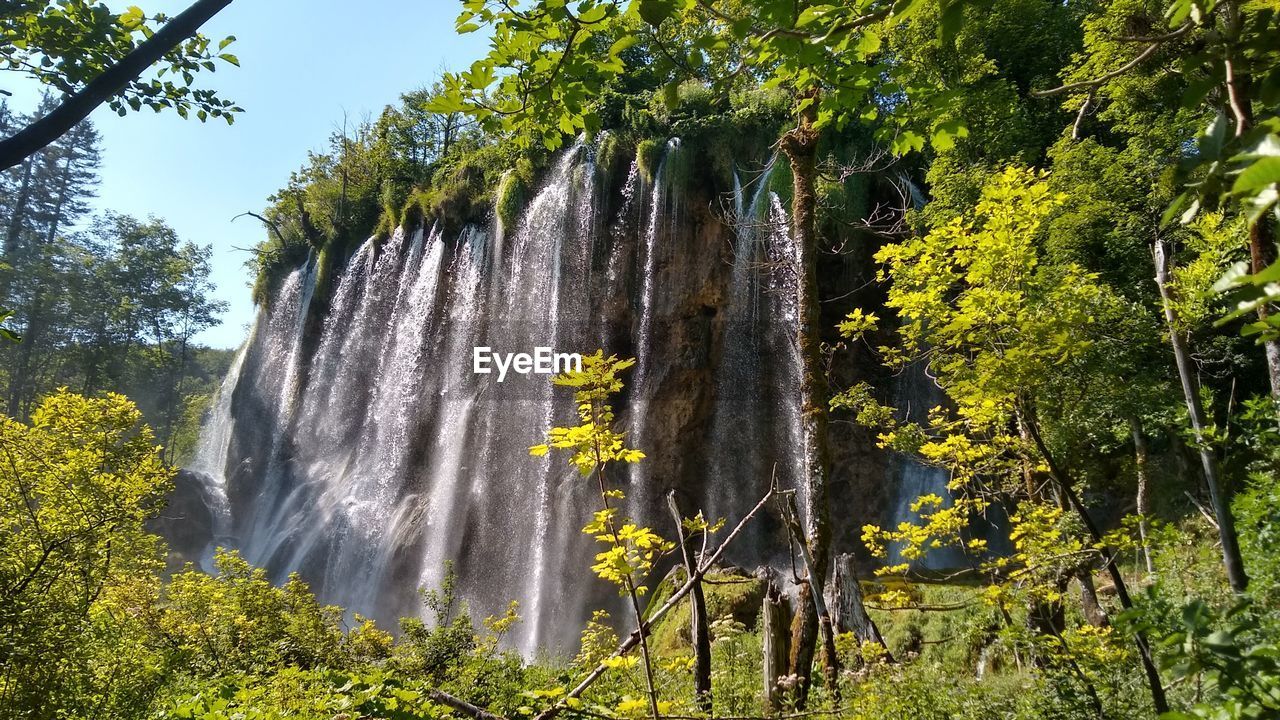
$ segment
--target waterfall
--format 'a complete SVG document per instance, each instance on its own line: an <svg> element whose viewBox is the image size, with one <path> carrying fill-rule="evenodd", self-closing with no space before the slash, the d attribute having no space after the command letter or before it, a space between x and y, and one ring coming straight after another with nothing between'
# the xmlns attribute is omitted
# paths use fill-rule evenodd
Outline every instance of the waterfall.
<svg viewBox="0 0 1280 720"><path fill-rule="evenodd" d="M775 464L783 486L800 479L799 360L795 345L795 253L786 210L763 176L750 194L735 193L739 225L734 233L686 197L681 142L672 140L650 181L633 164L623 187L610 192L591 145L581 140L559 155L519 217L507 227L434 227L367 240L340 266L318 324L307 321L317 262L310 260L283 281L225 381L194 466L224 492L224 540L279 579L298 571L326 601L392 625L399 616L423 613L416 589L438 587L452 564L459 593L476 617L499 613L514 599L523 618L508 639L528 655L542 648L571 650L592 608L622 609L615 589L589 576L595 541L580 532L600 502L594 484L567 465L563 456L530 457L527 450L555 426L576 424L571 392L540 375L476 375L472 366L474 347L510 354L545 347L586 354L596 349L640 359L617 402L630 444L650 455L642 464L613 470L609 483L626 488L629 514L671 536L662 494L669 488L681 492L687 508L736 521L757 501ZM756 527L732 556L743 564L768 561L767 550L786 546Z"/></svg>
<svg viewBox="0 0 1280 720"><path fill-rule="evenodd" d="M735 172L733 256L726 313L723 356L715 372L716 402L710 430L713 452L708 459L711 478L723 480L703 501L712 517L723 517L762 495L775 471L779 487L803 489L799 385L801 368L796 346L795 277L795 245L791 237L789 217L776 193L768 190L776 158L745 187Z"/></svg>
<svg viewBox="0 0 1280 720"><path fill-rule="evenodd" d="M652 444L648 431L650 402L664 361L654 350L654 335L665 331L659 325L659 317L665 319L670 316L666 309L670 286L660 282L660 268L671 259L672 249L680 219L679 192L669 180L674 165L680 159L681 145L679 138L672 138L667 144L663 157L654 175L647 206L648 214L642 241L638 324L635 354L637 361L634 376L635 391L631 395L629 441L632 446L643 447ZM634 516L638 516L654 502L648 465L640 464L629 467L628 510Z"/></svg>
<svg viewBox="0 0 1280 720"><path fill-rule="evenodd" d="M195 455L188 468L200 479L202 496L210 512L212 541L201 563L207 572L212 569L212 550L226 540L231 529L232 513L227 491L226 464L235 422L232 410L234 392L239 382L245 359L245 348L241 348L234 356L227 373L219 387L210 412L202 425ZM255 329L250 329L250 335L255 334Z"/></svg>
<svg viewBox="0 0 1280 720"><path fill-rule="evenodd" d="M922 495L933 494L947 500L952 496L948 486L950 475L945 468L925 464L915 457L897 454L891 471L894 490L889 511L887 527L895 527L904 522L919 522L919 515L911 510L912 504ZM928 374L925 363L917 362L908 366L895 380L893 404L901 421L926 423L931 409L944 403L944 394ZM952 569L969 565L960 549L950 548L932 550L912 565L917 569ZM903 562L898 546L889 548L891 564Z"/></svg>

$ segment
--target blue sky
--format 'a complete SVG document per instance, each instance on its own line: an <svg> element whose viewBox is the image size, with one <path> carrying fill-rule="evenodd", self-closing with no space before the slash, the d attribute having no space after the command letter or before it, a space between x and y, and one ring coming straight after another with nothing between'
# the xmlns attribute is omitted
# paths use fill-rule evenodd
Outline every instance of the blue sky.
<svg viewBox="0 0 1280 720"><path fill-rule="evenodd" d="M378 112L404 92L433 81L442 67L456 68L470 63L485 50L485 39L478 34L458 37L452 27L460 3L450 0L237 0L206 25L202 32L216 39L235 34L237 42L228 49L240 59L240 69L225 65L198 78L202 87L214 88L246 109L231 127L220 121L184 121L171 111L159 114L146 110L120 118L104 107L92 116L103 138L103 160L97 207L139 216L155 215L168 221L184 239L211 246L216 296L230 304L221 324L199 335L198 341L226 349L240 345L253 316L245 251L263 237L261 226L250 218L230 219L247 210L258 211L313 149L320 150L345 115L353 121ZM178 13L188 4L179 0L108 1L114 9L137 3L147 12ZM0 87L15 91L14 105L24 110L33 107L37 89L17 86L7 72L0 76Z"/></svg>

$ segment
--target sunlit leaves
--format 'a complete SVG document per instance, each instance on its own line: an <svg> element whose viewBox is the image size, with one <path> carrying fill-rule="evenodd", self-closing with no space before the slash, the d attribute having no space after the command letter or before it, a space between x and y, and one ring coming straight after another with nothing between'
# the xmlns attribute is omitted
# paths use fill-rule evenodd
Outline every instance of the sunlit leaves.
<svg viewBox="0 0 1280 720"><path fill-rule="evenodd" d="M909 508L918 518L914 521L904 521L894 528L882 528L875 525L863 526L862 541L874 558L887 558L891 547L895 549L904 562L877 568L876 575L893 575L906 573L910 562L924 559L930 552L949 547L980 552L984 547L968 545L965 534L975 518L981 515L989 504L982 499L960 498L954 501L948 501L935 494L928 494L917 498Z"/></svg>
<svg viewBox="0 0 1280 720"><path fill-rule="evenodd" d="M895 66L881 57L884 32L924 3L920 0L900 0L892 6L872 1L797 6L790 3L695 2L691 0L539 0L522 7L466 2L456 24L460 33L490 27L493 37L490 52L480 61L486 69L482 75L454 74L445 79L445 92L436 108L469 113L491 131L505 134L523 146L538 142L552 150L577 133L596 129L600 91L628 73L626 50L641 42L645 51L635 55L668 89L692 78L705 83L721 94L733 91L745 76L818 104L817 127L840 126L881 116L876 100L906 93L894 81ZM913 87L912 112L893 113L879 130L880 140L903 153L921 149L933 138L945 144L962 135L958 128L927 129L946 108L945 92Z"/></svg>
<svg viewBox="0 0 1280 720"><path fill-rule="evenodd" d="M63 0L53 3L42 0L23 0L13 9L0 14L0 69L19 72L64 93L73 93L104 72L153 35L169 18L163 14L148 15L135 5L119 13L94 0ZM157 65L154 76L133 79L107 103L120 115L146 107L158 111L174 108L183 118L195 113L202 121L210 116L232 122L235 114L242 111L233 101L221 99L212 91L192 89L197 73L216 71L218 61L238 66L237 56L223 52L234 40L233 36L222 39L214 50L210 38L197 34L176 46Z"/></svg>
<svg viewBox="0 0 1280 720"><path fill-rule="evenodd" d="M602 521L598 517L584 528L585 533L594 534L596 540L607 545L606 549L598 553L591 569L599 577L618 586L623 594L633 587L638 596L644 594L645 586L633 584L633 578L646 575L659 557L673 549L674 545L647 528L628 522L615 528L612 518Z"/></svg>
<svg viewBox="0 0 1280 720"><path fill-rule="evenodd" d="M136 407L122 395L108 394L91 400L62 390L45 397L26 424L0 415L0 527L5 528L0 550L0 630L11 671L5 690L9 708L49 707L66 700L68 688L104 666L93 667L95 648L86 647L98 632L112 632L131 621L111 611L134 612L131 595L152 598L160 565L159 540L146 532L144 523L156 514L171 487L174 471L163 463L153 435ZM138 641L130 637L112 643L114 668L125 669Z"/></svg>
<svg viewBox="0 0 1280 720"><path fill-rule="evenodd" d="M581 424L573 427L554 427L549 430L547 442L529 447L530 454L536 457L546 456L552 449L571 450L569 463L585 476L605 464L612 462L635 463L644 458L644 453L624 446L624 434L614 429L614 412L608 401L611 395L621 391L623 386L618 374L636 364L634 359L621 360L614 356L604 357L602 351L583 357L581 370L556 375L553 379L554 384L575 389L574 398Z"/></svg>
<svg viewBox="0 0 1280 720"><path fill-rule="evenodd" d="M879 318L873 313L867 313L859 308L848 313L844 321L838 324L837 329L843 338L854 340L859 339L866 333L878 329Z"/></svg>
<svg viewBox="0 0 1280 720"><path fill-rule="evenodd" d="M607 466L612 462L635 463L644 458L643 452L625 447L623 433L614 429L614 412L608 399L624 388L619 374L635 364L635 360L604 356L602 349L583 358L580 370L563 373L552 378L556 385L573 388L577 411L582 424L574 427L554 427L550 429L547 443L531 446L530 454L538 457L545 456L553 449L570 451L569 463L584 476L598 473L601 496L604 506L582 530L607 547L596 555L592 571L601 578L618 586L623 594L643 595L645 588L634 580L648 573L659 556L675 547L648 528L620 517L617 509L609 505L610 500L622 498L622 492L606 487L603 474Z"/></svg>
<svg viewBox="0 0 1280 720"><path fill-rule="evenodd" d="M883 265L878 277L890 283L885 307L897 313L899 353L887 359L892 368L903 371L911 361L920 363L946 394L948 403L930 409L925 418L902 416L877 400L875 389L863 382L833 396L832 409L849 409L859 424L879 430L878 443L948 471L951 499L932 494L921 497L911 507L917 517L892 528L866 526L862 538L874 555L886 558L892 546L907 564L943 547L981 556L987 548L966 535L972 520L982 514L992 493L1020 492L1025 479L1049 472L1038 448L1017 429L1041 394L1056 402L1063 373L1091 361L1100 339L1125 308L1093 275L1072 264L1048 262L1041 254L1040 227L1066 198L1050 189L1045 174L1012 167L989 180L973 210L920 236L885 245L875 257ZM839 327L842 334L854 338L876 324L860 311ZM900 564L884 572L901 572Z"/></svg>

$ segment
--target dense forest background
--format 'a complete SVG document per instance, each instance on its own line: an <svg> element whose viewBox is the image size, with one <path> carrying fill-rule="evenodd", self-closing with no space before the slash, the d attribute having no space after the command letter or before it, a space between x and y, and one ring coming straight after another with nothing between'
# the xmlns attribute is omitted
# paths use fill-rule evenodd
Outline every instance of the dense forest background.
<svg viewBox="0 0 1280 720"><path fill-rule="evenodd" d="M501 643L521 611L474 620L446 584L424 589L422 618L405 618L396 634L344 609L322 606L297 576L280 587L233 553L220 553L213 568L164 573L164 542L150 532L229 357L190 343L218 310L208 298L207 250L182 243L162 222L107 214L85 222L97 158L92 127L83 122L3 175L4 300L20 343L5 342L0 579L0 714L13 718L568 717L1272 718L1280 716L1280 430L1280 344L1273 310L1280 142L1280 9L1272 1L932 2L861 3L543 0L524 6L466 0L458 31L493 30L492 54L333 136L258 213L265 237L253 255L255 301L268 308L286 275L313 257L319 270L310 323L318 322L334 279L361 240L428 223L512 225L558 148L578 138L593 145L602 171L651 173L669 137L686 143L691 181L724 191L743 155L787 162L776 189L789 207L797 241L809 485L803 523L790 495L771 490L759 506L790 529L796 556L794 599L714 562L744 518L687 518L666 528L641 527L621 516L611 472L643 459L612 422L629 362L595 355L583 373L561 380L582 424L553 430L536 455L568 451L567 471L599 484L601 508L582 520L602 549L584 582L611 582L630 603L627 618L595 617L574 657L519 658ZM844 510L826 501L827 421L855 423L879 444L949 470L951 497L919 497L914 521L860 532L880 566L865 578L831 570L830 531ZM820 328L823 267L852 246L876 257L879 300ZM839 381L851 363L892 374L924 362L945 399L922 418L904 418L883 385ZM911 562L945 549L966 555L968 570L943 576L918 571ZM969 530L990 515L1005 532L1006 552ZM671 576L650 577L662 557L677 559ZM3 109L3 127L39 124ZM131 34L146 18L111 15Z"/></svg>
<svg viewBox="0 0 1280 720"><path fill-rule="evenodd" d="M166 460L180 464L193 451L201 417L230 362L232 352L201 347L191 341L196 334L216 323L222 305L209 297L209 249L182 242L160 218L139 219L108 212L89 215L98 180L99 140L91 122L86 120L48 147L0 176L0 223L4 227L3 264L0 273L0 306L12 309L6 325L22 337L22 343L5 343L0 381L7 415L27 419L38 399L62 387L88 396L117 391L136 401L164 447ZM0 133L30 122L31 118L15 117L9 105L0 100ZM49 96L34 112L37 116L49 112L56 103Z"/></svg>

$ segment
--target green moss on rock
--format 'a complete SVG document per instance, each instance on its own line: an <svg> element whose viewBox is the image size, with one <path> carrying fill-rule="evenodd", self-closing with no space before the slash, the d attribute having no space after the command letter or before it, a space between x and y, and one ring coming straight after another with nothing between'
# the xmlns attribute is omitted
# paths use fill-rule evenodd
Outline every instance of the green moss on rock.
<svg viewBox="0 0 1280 720"><path fill-rule="evenodd" d="M751 629L755 626L765 592L765 582L736 568L712 570L705 578L703 586L709 622L729 617ZM690 631L690 599L686 597L654 626L650 645L658 654L688 651L692 646ZM686 577L681 567L674 570L656 587L649 608L654 608L666 602Z"/></svg>
<svg viewBox="0 0 1280 720"><path fill-rule="evenodd" d="M636 149L636 160L639 171L645 178L652 180L662 159L665 152L665 142L657 139L649 138L638 142Z"/></svg>
<svg viewBox="0 0 1280 720"><path fill-rule="evenodd" d="M532 193L534 178L533 164L523 157L514 167L503 174L498 184L495 199L495 213L502 228L511 228L518 222L520 214Z"/></svg>

